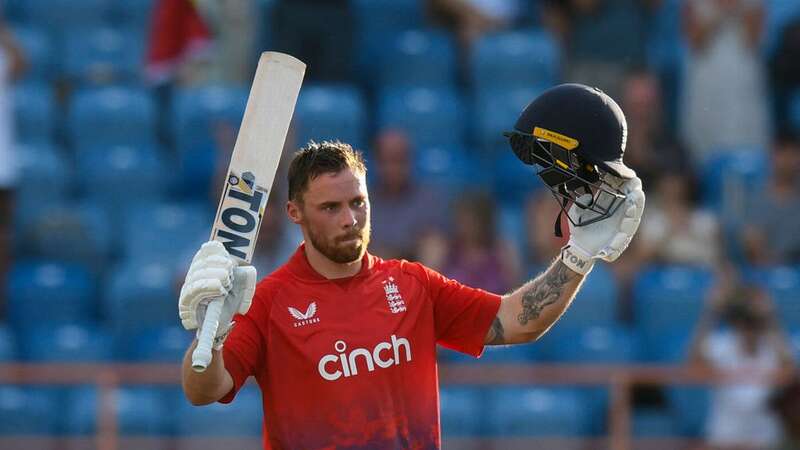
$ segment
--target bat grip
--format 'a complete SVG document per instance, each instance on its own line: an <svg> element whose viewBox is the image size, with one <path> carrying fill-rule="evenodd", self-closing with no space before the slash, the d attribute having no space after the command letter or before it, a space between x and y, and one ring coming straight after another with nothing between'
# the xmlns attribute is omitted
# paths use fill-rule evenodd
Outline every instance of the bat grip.
<svg viewBox="0 0 800 450"><path fill-rule="evenodd" d="M198 339L198 343L192 355L192 369L196 372L201 373L206 370L212 359L212 350L213 342L219 326L219 320L224 300L225 299L221 297L212 300L209 302Z"/></svg>

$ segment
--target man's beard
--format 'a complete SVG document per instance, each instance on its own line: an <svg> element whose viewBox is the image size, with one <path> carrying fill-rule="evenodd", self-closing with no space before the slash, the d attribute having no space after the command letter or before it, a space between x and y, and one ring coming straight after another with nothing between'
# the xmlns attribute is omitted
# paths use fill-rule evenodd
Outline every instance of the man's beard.
<svg viewBox="0 0 800 450"><path fill-rule="evenodd" d="M333 241L324 239L322 236L318 235L312 227L308 227L308 237L312 245L321 253L333 262L341 264L354 262L362 258L368 246L371 232L369 222L362 229L352 232L346 236L337 238ZM343 246L342 242L346 241L354 238L360 238L361 242L356 246L351 245Z"/></svg>

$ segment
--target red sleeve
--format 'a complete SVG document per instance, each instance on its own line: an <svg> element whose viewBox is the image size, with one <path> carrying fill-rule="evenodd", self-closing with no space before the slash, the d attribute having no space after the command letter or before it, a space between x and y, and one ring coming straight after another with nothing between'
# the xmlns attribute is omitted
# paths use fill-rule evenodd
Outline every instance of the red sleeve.
<svg viewBox="0 0 800 450"><path fill-rule="evenodd" d="M230 403L244 384L249 376L255 376L261 364L266 361L265 352L266 346L263 338L266 334L259 329L259 325L267 326L269 322L269 304L266 300L265 286L261 283L256 290L250 310L244 315L238 315L234 316L235 326L226 340L222 350L225 368L232 377L234 384L233 389L218 401L222 403Z"/></svg>
<svg viewBox="0 0 800 450"><path fill-rule="evenodd" d="M433 270L420 265L425 272L428 283L428 288L433 302L435 331L438 344L457 351L479 357L483 350L485 338L491 325L499 310L501 297L483 290L470 287L448 278Z"/></svg>

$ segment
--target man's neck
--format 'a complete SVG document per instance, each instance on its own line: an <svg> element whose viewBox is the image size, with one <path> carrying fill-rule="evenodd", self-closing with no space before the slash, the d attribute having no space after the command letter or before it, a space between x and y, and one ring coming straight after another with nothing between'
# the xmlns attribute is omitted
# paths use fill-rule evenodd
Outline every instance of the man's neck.
<svg viewBox="0 0 800 450"><path fill-rule="evenodd" d="M350 277L356 275L361 269L363 257L351 263L337 263L332 261L321 253L311 245L309 241L306 241L305 250L305 255L311 267L319 274L328 279L336 279Z"/></svg>

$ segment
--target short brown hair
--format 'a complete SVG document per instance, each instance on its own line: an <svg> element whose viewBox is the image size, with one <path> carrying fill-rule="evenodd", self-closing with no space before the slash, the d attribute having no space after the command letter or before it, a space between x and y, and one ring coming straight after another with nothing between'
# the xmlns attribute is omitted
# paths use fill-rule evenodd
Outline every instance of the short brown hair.
<svg viewBox="0 0 800 450"><path fill-rule="evenodd" d="M290 164L288 172L288 194L289 200L302 202L302 194L307 190L309 182L319 176L326 173L337 173L348 167L357 173L366 174L366 167L361 152L353 149L351 145L338 141L323 141L319 143L312 141L296 152Z"/></svg>

